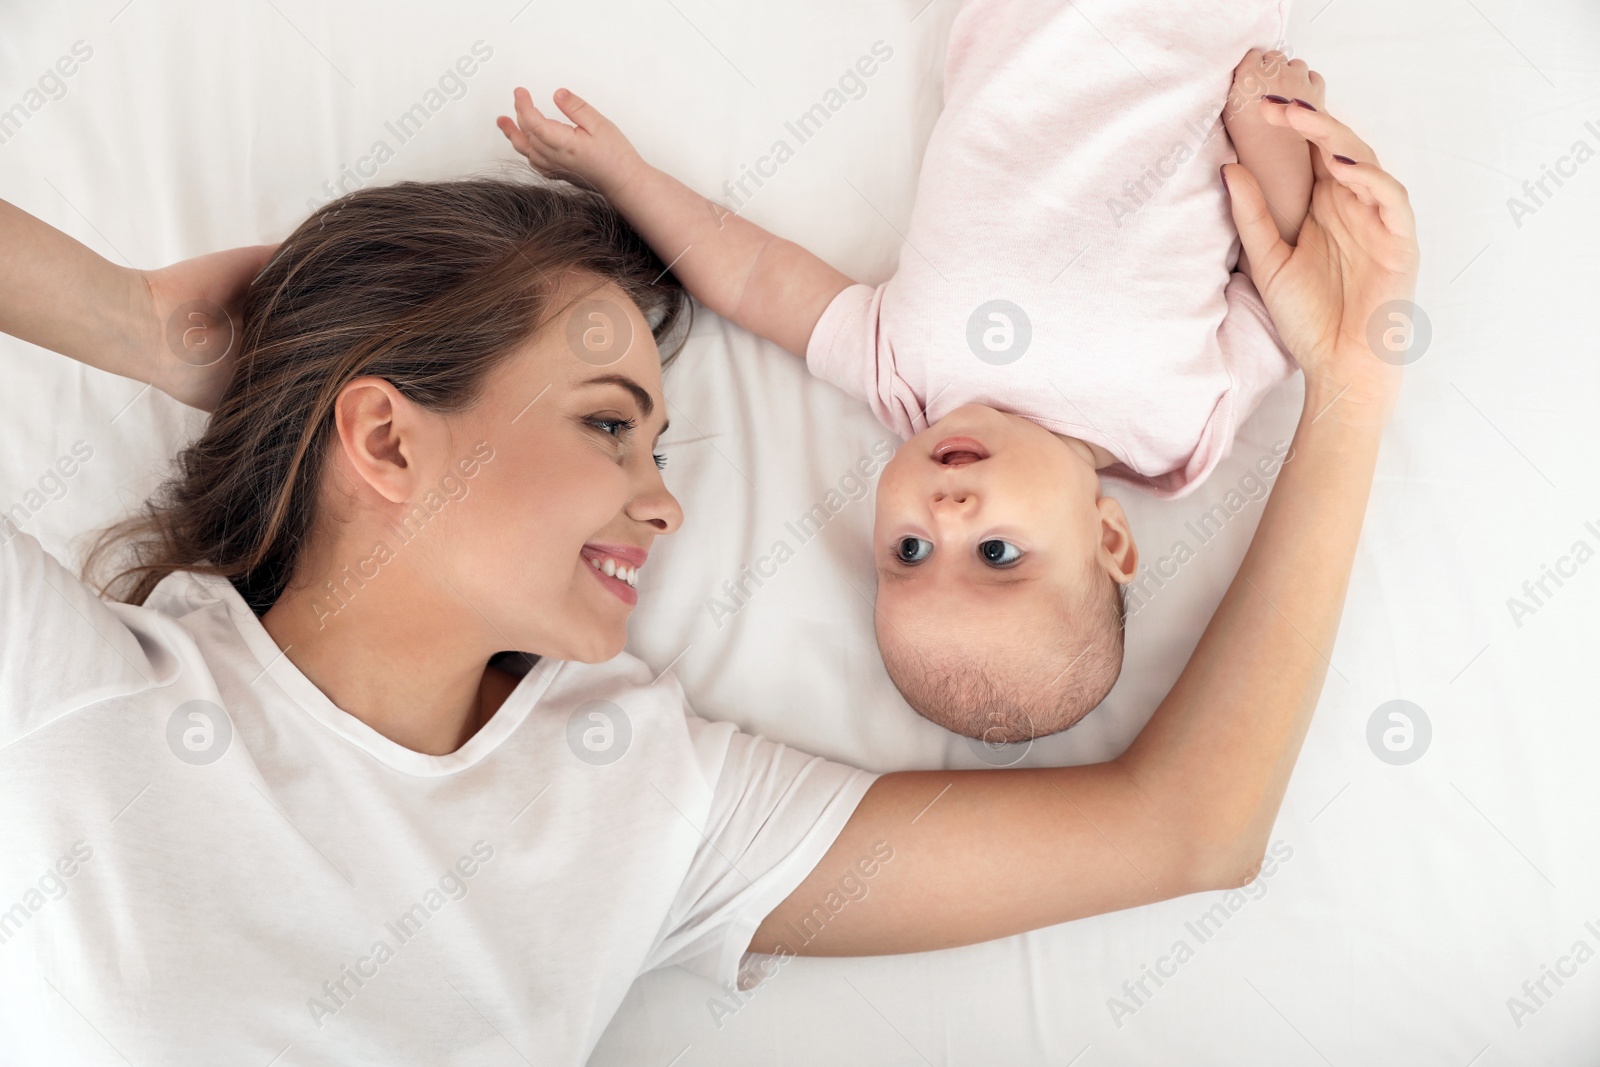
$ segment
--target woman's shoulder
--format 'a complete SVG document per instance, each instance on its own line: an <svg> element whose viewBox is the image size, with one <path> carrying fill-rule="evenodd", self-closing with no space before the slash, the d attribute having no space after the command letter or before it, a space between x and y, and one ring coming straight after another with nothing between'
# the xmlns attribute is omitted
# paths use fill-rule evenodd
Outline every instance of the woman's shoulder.
<svg viewBox="0 0 1600 1067"><path fill-rule="evenodd" d="M107 601L54 556L31 533L0 527L0 747L88 704L166 685L175 677L180 661L172 620L157 610Z"/></svg>
<svg viewBox="0 0 1600 1067"><path fill-rule="evenodd" d="M0 746L85 706L170 685L194 648L173 615L183 613L174 603L130 605L103 597L28 532L0 527Z"/></svg>

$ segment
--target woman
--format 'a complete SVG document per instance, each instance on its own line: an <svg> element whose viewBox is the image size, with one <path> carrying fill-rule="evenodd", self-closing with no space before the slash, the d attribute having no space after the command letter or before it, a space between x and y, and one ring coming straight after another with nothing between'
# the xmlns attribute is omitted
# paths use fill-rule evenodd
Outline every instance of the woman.
<svg viewBox="0 0 1600 1067"><path fill-rule="evenodd" d="M0 886L32 887L0 905L0 956L30 954L34 968L7 967L0 1042L17 1061L582 1062L636 974L675 961L732 982L744 953L856 955L950 947L1251 879L1319 696L1398 369L1367 350L1367 320L1383 303L1410 298L1418 263L1409 202L1366 144L1329 115L1290 108L1276 117L1315 145L1317 186L1297 248L1282 243L1254 179L1236 164L1224 173L1256 283L1307 379L1305 412L1249 553L1178 682L1124 755L1101 764L1057 769L863 774L688 715L676 683L621 653L636 571L681 518L650 451L666 424L656 344L679 322L679 295L655 285L661 266L594 196L481 182L366 190L324 207L289 239L250 286L236 368L204 354L228 342L188 316L205 302L234 307L270 249L236 250L142 276L118 269L9 205L0 205L0 329L113 372L148 381L217 412L142 527L144 555L121 584L127 604L103 601L21 533L0 548ZM636 340L614 359L568 341L604 303ZM510 648L540 657L521 680L490 661Z"/></svg>

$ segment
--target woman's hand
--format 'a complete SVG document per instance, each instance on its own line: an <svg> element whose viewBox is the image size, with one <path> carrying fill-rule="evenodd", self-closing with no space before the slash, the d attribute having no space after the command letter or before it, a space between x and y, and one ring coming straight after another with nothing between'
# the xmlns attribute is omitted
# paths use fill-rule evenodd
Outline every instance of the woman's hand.
<svg viewBox="0 0 1600 1067"><path fill-rule="evenodd" d="M643 160L619 129L589 104L563 88L553 95L557 107L575 125L569 126L545 117L535 106L528 91L519 87L513 94L517 120L501 115L496 123L512 145L541 175L589 186L612 199L643 167Z"/></svg>
<svg viewBox="0 0 1600 1067"><path fill-rule="evenodd" d="M277 246L245 247L198 257L159 270L143 272L115 265L72 238L7 202L0 203L0 301L0 331L111 373L154 385L182 402L210 411L214 408L228 383L237 353L243 301L249 286Z"/></svg>
<svg viewBox="0 0 1600 1067"><path fill-rule="evenodd" d="M196 257L157 270L137 272L142 285L136 287L133 299L135 314L129 340L139 363L150 367L147 381L185 404L208 411L214 410L231 378L238 354L244 298L252 281L273 255L278 245L260 245L237 248Z"/></svg>
<svg viewBox="0 0 1600 1067"><path fill-rule="evenodd" d="M1310 209L1294 247L1282 241L1255 178L1246 167L1232 163L1222 169L1232 197L1232 212L1258 288L1284 342L1307 376L1308 397L1326 404L1336 397L1387 418L1398 388L1403 355L1395 351L1393 329L1398 325L1408 332L1419 259L1414 217L1405 188L1380 167L1373 149L1327 112L1288 107L1262 110L1268 122L1293 129L1313 145L1314 183Z"/></svg>

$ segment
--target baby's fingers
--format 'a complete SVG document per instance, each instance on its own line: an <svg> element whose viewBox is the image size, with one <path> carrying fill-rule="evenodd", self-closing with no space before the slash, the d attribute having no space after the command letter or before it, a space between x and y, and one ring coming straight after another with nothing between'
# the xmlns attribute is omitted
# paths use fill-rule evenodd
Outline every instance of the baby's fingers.
<svg viewBox="0 0 1600 1067"><path fill-rule="evenodd" d="M545 117L534 104L530 95L525 89L519 88L513 93L517 119L517 124L525 135L550 148L559 149L569 146L575 133L573 128Z"/></svg>
<svg viewBox="0 0 1600 1067"><path fill-rule="evenodd" d="M517 153L531 160L534 154L534 150L532 144L513 119L502 115L497 118L496 123L498 127Z"/></svg>
<svg viewBox="0 0 1600 1067"><path fill-rule="evenodd" d="M608 120L599 111L572 92L564 88L559 88L554 95L554 101L563 114L579 128L591 134L598 133L608 124Z"/></svg>

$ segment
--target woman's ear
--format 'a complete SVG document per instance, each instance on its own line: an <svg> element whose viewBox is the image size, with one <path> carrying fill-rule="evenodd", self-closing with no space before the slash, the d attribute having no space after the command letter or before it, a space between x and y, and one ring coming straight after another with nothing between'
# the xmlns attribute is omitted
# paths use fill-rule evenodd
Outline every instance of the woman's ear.
<svg viewBox="0 0 1600 1067"><path fill-rule="evenodd" d="M1129 523L1119 502L1109 496L1101 496L1095 504L1100 514L1101 538L1099 562L1115 581L1123 585L1130 583L1136 574L1138 565L1138 552Z"/></svg>
<svg viewBox="0 0 1600 1067"><path fill-rule="evenodd" d="M428 429L419 409L383 378L368 376L352 380L341 391L335 403L336 432L339 446L335 465L345 473L344 480L358 492L363 484L391 503L402 503L414 496L419 472L417 457Z"/></svg>

